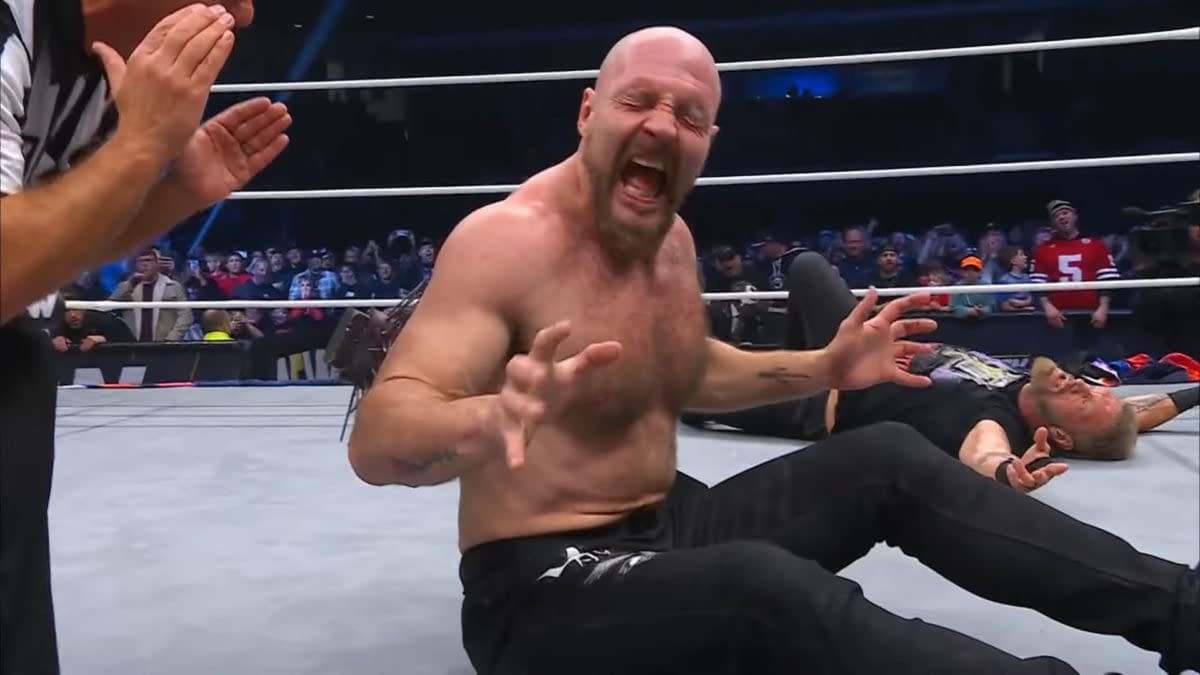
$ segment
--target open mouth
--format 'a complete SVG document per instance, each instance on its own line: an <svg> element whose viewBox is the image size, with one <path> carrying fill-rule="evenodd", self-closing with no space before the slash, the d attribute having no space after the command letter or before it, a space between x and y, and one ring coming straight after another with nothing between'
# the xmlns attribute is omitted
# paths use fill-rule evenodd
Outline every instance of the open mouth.
<svg viewBox="0 0 1200 675"><path fill-rule="evenodd" d="M627 162L620 175L620 180L625 194L636 201L647 203L652 203L658 200L663 194L667 183L665 169L665 165L661 162L636 157Z"/></svg>

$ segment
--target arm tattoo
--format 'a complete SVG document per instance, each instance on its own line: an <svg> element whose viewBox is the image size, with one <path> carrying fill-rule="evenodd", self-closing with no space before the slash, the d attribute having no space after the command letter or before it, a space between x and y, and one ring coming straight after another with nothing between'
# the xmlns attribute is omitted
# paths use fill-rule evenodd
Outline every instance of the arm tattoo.
<svg viewBox="0 0 1200 675"><path fill-rule="evenodd" d="M779 366L766 371L762 371L758 373L759 378L775 380L778 383L784 383L795 380L804 379L810 379L811 376L803 373L795 373L790 371L785 367Z"/></svg>
<svg viewBox="0 0 1200 675"><path fill-rule="evenodd" d="M1167 394L1152 394L1126 399L1126 403L1130 405L1136 413L1143 412L1168 399Z"/></svg>
<svg viewBox="0 0 1200 675"><path fill-rule="evenodd" d="M454 448L448 448L431 454L423 459L412 461L394 459L393 462L396 469L403 475L421 474L435 467L453 462L460 456Z"/></svg>

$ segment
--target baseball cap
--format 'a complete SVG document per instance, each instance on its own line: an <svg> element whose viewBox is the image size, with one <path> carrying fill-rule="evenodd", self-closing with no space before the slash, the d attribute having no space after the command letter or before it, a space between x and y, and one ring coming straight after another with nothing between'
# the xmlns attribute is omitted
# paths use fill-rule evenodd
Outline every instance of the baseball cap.
<svg viewBox="0 0 1200 675"><path fill-rule="evenodd" d="M1077 211L1075 207L1068 201L1059 199L1056 199L1049 202L1046 207L1049 215L1052 216L1059 210L1068 209L1072 211Z"/></svg>
<svg viewBox="0 0 1200 675"><path fill-rule="evenodd" d="M963 258L960 262L960 268L966 269L967 268L973 268L982 271L983 267L983 262L978 256L968 255Z"/></svg>
<svg viewBox="0 0 1200 675"><path fill-rule="evenodd" d="M712 254L713 258L718 261L725 261L733 259L737 255L737 251L730 245L719 245L713 249Z"/></svg>

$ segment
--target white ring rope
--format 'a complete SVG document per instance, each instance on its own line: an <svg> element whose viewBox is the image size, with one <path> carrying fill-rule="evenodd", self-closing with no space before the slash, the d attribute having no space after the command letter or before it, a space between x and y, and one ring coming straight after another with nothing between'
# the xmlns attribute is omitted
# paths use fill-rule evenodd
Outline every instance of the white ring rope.
<svg viewBox="0 0 1200 675"><path fill-rule="evenodd" d="M1200 27L1173 30L1094 37L949 48L813 57L726 62L717 65L718 71L727 72L923 60L1128 45L1171 40L1200 40ZM579 70L544 71L467 75L431 76L290 82L219 84L212 87L212 92L233 93L281 91L327 91L334 90L487 84L594 79L599 71L594 69Z"/></svg>
<svg viewBox="0 0 1200 675"><path fill-rule="evenodd" d="M704 177L697 179L696 186L727 186L858 180L931 176L959 175L1100 168L1175 163L1200 162L1200 152L1171 153L1034 161L880 169ZM228 199L259 200L396 197L509 193L519 188L518 184L376 188L362 188L233 192Z"/></svg>
<svg viewBox="0 0 1200 675"><path fill-rule="evenodd" d="M876 289L880 297L900 296L921 293L944 295L995 293L1035 293L1089 290L1112 290L1200 286L1200 277L1158 279L1136 279L1084 282L1039 283L911 287ZM377 308L396 306L402 300L394 299L299 300L143 301L69 301L65 303L68 309L105 311L143 309L220 309ZM789 296L787 291L761 291L755 292L704 293L702 297L709 301L753 300L785 300ZM856 289L851 291L855 296L863 297L868 289Z"/></svg>

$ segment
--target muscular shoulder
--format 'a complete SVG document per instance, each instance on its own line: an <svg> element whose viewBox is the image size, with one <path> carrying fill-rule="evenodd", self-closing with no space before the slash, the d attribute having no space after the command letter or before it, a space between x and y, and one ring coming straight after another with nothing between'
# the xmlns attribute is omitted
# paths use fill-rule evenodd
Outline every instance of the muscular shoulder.
<svg viewBox="0 0 1200 675"><path fill-rule="evenodd" d="M439 252L437 271L439 277L450 276L456 286L461 283L479 284L497 299L519 295L527 285L540 283L546 260L554 251L556 234L552 215L538 204L510 198L481 208L471 213L455 226Z"/></svg>
<svg viewBox="0 0 1200 675"><path fill-rule="evenodd" d="M664 242L663 250L672 262L681 262L686 260L689 264L693 264L697 254L694 238L689 226L681 216L676 215L673 223Z"/></svg>

